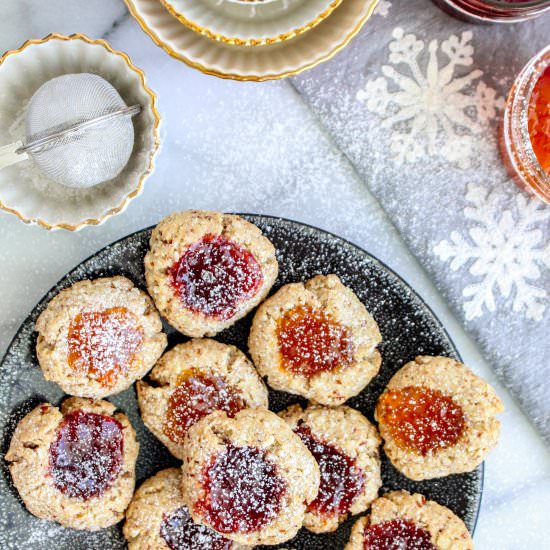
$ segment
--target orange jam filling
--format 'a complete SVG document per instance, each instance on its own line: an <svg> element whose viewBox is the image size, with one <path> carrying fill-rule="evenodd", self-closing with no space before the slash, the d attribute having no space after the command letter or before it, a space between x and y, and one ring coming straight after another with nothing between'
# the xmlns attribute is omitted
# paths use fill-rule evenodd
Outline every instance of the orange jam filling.
<svg viewBox="0 0 550 550"><path fill-rule="evenodd" d="M124 307L115 307L98 312L86 312L78 314L70 323L68 334L68 362L71 368L78 372L82 372L97 380L105 387L113 386L122 372L126 372L133 366L136 354L143 344L143 330L139 324L136 316Z"/></svg>
<svg viewBox="0 0 550 550"><path fill-rule="evenodd" d="M460 406L455 403L451 397L447 396L436 390L420 387L411 386L395 390L391 389L386 391L381 397L377 406L377 420L388 428L396 444L402 448L422 455L455 445L461 437L465 427L465 416Z"/></svg>
<svg viewBox="0 0 550 550"><path fill-rule="evenodd" d="M346 327L334 321L323 312L307 306L299 306L287 312L278 324L278 338L283 368L295 374L311 377L323 372L329 372L348 367L352 363L354 351L351 331Z"/></svg>
<svg viewBox="0 0 550 550"><path fill-rule="evenodd" d="M231 386L221 377L207 375L195 369L190 369L178 378L178 385L170 396L163 429L164 434L177 444L182 444L189 428L201 419L214 411L219 410L226 412L228 416L233 417L238 412L246 407L246 405L236 389Z"/></svg>
<svg viewBox="0 0 550 550"><path fill-rule="evenodd" d="M550 175L550 66L548 66L535 85L531 95L528 112L528 123L529 133L533 149L538 160L543 170Z"/></svg>

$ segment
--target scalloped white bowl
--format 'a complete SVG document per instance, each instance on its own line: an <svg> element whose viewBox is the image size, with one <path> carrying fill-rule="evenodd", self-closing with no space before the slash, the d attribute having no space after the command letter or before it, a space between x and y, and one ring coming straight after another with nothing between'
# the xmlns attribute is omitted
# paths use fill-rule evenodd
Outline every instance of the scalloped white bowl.
<svg viewBox="0 0 550 550"><path fill-rule="evenodd" d="M236 0L160 0L173 16L189 28L214 40L234 45L253 46L270 44L290 39L309 30L327 18L343 0L270 0L247 2Z"/></svg>
<svg viewBox="0 0 550 550"><path fill-rule="evenodd" d="M122 212L131 200L140 194L145 180L152 170L154 157L160 145L159 131L160 119L156 106L156 95L146 86L143 72L134 66L126 54L115 52L104 40L92 40L83 35L50 35L44 39L27 41L21 48L7 52L0 60L0 125L3 129L0 146L22 139L25 134L25 112L30 99L36 90L47 81L63 74L88 72L102 76L116 88L127 105L140 104L143 111L133 119L135 135L134 149L128 163L121 173L114 179L89 189L69 189L46 178L30 159L0 170L0 208L17 215L23 222L37 224L48 229L78 230L85 226L102 224L109 217Z"/></svg>
<svg viewBox="0 0 550 550"><path fill-rule="evenodd" d="M130 12L142 28L158 46L162 47L169 55L207 74L230 79L246 81L263 81L291 76L313 67L329 59L346 46L371 16L379 0L343 0L339 7L329 17L314 28L292 39L268 46L251 47L241 46L232 46L212 40L179 23L158 0L124 0Z"/></svg>

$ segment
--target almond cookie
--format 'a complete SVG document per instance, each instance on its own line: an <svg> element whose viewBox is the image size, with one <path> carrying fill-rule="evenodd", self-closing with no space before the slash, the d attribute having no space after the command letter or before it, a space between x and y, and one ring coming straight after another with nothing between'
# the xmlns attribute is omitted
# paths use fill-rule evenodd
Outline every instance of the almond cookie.
<svg viewBox="0 0 550 550"><path fill-rule="evenodd" d="M421 356L408 363L394 375L378 401L375 414L382 437L385 441L384 450L394 466L409 478L415 480L428 479L472 471L480 464L496 444L499 438L500 424L494 415L503 411L503 405L491 386L474 374L460 362L444 357Z"/></svg>
<svg viewBox="0 0 550 550"><path fill-rule="evenodd" d="M273 245L256 226L237 216L207 211L192 210L173 214L163 219L152 232L149 251L145 258L145 272L149 291L162 315L179 331L191 337L212 336L228 327L248 313L264 299L277 277L278 266Z"/></svg>
<svg viewBox="0 0 550 550"><path fill-rule="evenodd" d="M17 426L5 458L8 463L14 484L28 510L37 517L53 521L74 529L94 531L114 525L123 519L125 511L132 498L135 481L135 467L139 446L133 429L127 417L121 413L115 413L116 407L107 401L94 401L73 397L64 401L60 409L49 404L41 404L23 418Z"/></svg>
<svg viewBox="0 0 550 550"><path fill-rule="evenodd" d="M178 345L164 355L150 374L151 385L143 381L137 382L137 396L144 423L167 447L174 456L181 459L183 455L183 442L188 429L197 421L216 410L224 410L230 417L243 408L268 407L268 395L266 387L252 364L242 352L235 347L207 339L195 339L183 344Z"/></svg>
<svg viewBox="0 0 550 550"><path fill-rule="evenodd" d="M181 493L181 473L180 469L170 468L162 471L145 481L136 492L132 501L126 513L126 520L123 531L130 550L245 550L243 547L223 537L205 526L194 523L183 500Z"/></svg>
<svg viewBox="0 0 550 550"><path fill-rule="evenodd" d="M344 550L386 550L392 548L423 550L473 550L473 541L463 521L447 508L418 494L412 495L405 491L393 491L374 501L369 515L358 520L353 527L350 540Z"/></svg>
<svg viewBox="0 0 550 550"><path fill-rule="evenodd" d="M118 393L130 387L134 381L144 376L150 370L162 353L167 343L159 315L149 297L126 278L119 276L78 282L58 294L41 314L36 323L38 333L37 356L45 378L55 382L68 394L97 399Z"/></svg>
<svg viewBox="0 0 550 550"><path fill-rule="evenodd" d="M316 499L308 505L303 526L315 533L333 532L351 514L355 515L365 511L378 495L378 491L382 484L380 469L379 449L381 441L376 428L358 411L345 406L332 408L316 405L311 405L303 411L300 405L294 405L279 414L300 437L319 465L320 471L320 487Z"/></svg>
<svg viewBox="0 0 550 550"><path fill-rule="evenodd" d="M301 527L307 505L316 498L319 487L319 469L315 460L300 439L282 419L268 410L259 408L240 411L232 419L219 410L196 423L189 431L185 442L182 483L184 500L196 522L206 525L228 538L243 545L278 544L293 538Z"/></svg>
<svg viewBox="0 0 550 550"><path fill-rule="evenodd" d="M339 405L362 390L378 372L381 364L381 357L376 347L382 340L377 324L351 289L344 286L336 275L319 275L304 283L287 284L261 305L254 318L249 339L249 347L252 358L261 375L267 377L268 384L275 389L297 394L324 405Z"/></svg>

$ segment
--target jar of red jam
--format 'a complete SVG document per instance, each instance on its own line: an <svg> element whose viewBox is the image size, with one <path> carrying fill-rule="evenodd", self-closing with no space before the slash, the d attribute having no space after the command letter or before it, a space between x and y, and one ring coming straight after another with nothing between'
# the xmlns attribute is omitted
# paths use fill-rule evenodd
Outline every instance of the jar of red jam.
<svg viewBox="0 0 550 550"><path fill-rule="evenodd" d="M500 142L502 155L506 166L516 183L523 189L550 204L550 45L532 59L519 74L510 92L505 110Z"/></svg>
<svg viewBox="0 0 550 550"><path fill-rule="evenodd" d="M448 12L454 15L471 22L488 23L500 22L505 23L511 23L523 21L534 18L550 10L550 0L435 0L435 2Z"/></svg>

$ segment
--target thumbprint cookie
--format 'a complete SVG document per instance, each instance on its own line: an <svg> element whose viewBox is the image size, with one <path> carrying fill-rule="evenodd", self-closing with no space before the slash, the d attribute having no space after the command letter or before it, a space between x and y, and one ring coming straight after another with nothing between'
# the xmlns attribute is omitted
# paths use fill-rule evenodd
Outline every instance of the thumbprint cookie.
<svg viewBox="0 0 550 550"><path fill-rule="evenodd" d="M370 514L358 520L353 527L350 540L344 550L385 550L398 549L431 550L473 550L473 541L463 521L447 508L418 494L410 494L405 491L393 491L379 498L372 505Z"/></svg>
<svg viewBox="0 0 550 550"><path fill-rule="evenodd" d="M254 318L249 338L249 348L253 361L261 375L267 377L268 384L275 389L297 394L324 405L339 405L359 393L379 371L382 359L376 347L382 340L377 324L351 289L344 286L336 275L319 275L304 283L287 284L260 306Z"/></svg>
<svg viewBox="0 0 550 550"><path fill-rule="evenodd" d="M497 443L501 426L495 415L503 411L502 403L491 386L474 374L460 362L444 357L421 356L408 363L393 376L377 404L375 414L384 443L384 450L394 466L409 478L415 480L428 479L472 471L478 466Z"/></svg>
<svg viewBox="0 0 550 550"><path fill-rule="evenodd" d="M45 378L58 384L66 393L77 396L98 399L121 392L129 387L151 369L161 355L167 344L166 336L162 331L162 323L151 299L126 277L115 277L81 281L62 291L51 300L36 322L36 329L38 333L37 356Z"/></svg>
<svg viewBox="0 0 550 550"><path fill-rule="evenodd" d="M333 532L351 514L355 515L365 511L378 495L378 491L382 484L379 451L381 440L376 428L358 411L345 406L330 408L313 404L303 411L300 405L294 405L279 414L300 437L319 465L320 473L320 487L316 498L308 505L303 526L315 533Z"/></svg>
<svg viewBox="0 0 550 550"><path fill-rule="evenodd" d="M253 365L243 353L235 347L207 339L196 339L178 345L163 355L150 374L150 384L144 381L137 382L137 395L142 417L145 424L170 451L175 456L181 459L183 454L183 443L187 432L192 425L202 418L216 410L221 410L231 417L241 410L247 408L268 407L268 396L267 389Z"/></svg>
<svg viewBox="0 0 550 550"><path fill-rule="evenodd" d="M182 494L194 521L206 525L231 540L247 546L282 543L293 538L302 525L307 505L316 498L319 487L319 468L315 460L301 440L281 418L266 409L244 409L231 418L223 411L215 412L191 426L185 441L182 474Z"/></svg>
<svg viewBox="0 0 550 550"><path fill-rule="evenodd" d="M148 289L162 315L179 331L191 337L212 336L228 327L248 313L264 299L277 277L278 266L273 245L262 233L259 228L238 216L206 211L191 210L170 215L161 221L153 231L150 242L150 249L145 258L145 270Z"/></svg>
<svg viewBox="0 0 550 550"><path fill-rule="evenodd" d="M135 467L139 446L133 429L127 417L121 413L115 413L116 407L108 402L72 397L64 401L60 409L49 404L41 404L25 416L16 427L6 458L14 484L27 508L34 515L74 529L94 531L114 525L123 519L124 513L132 498L135 481Z"/></svg>
<svg viewBox="0 0 550 550"><path fill-rule="evenodd" d="M244 550L244 547L229 540L205 526L194 523L183 500L181 492L181 470L174 468L170 468L162 471L145 481L138 489L126 513L126 521L124 525L123 532L128 544L128 550Z"/></svg>

